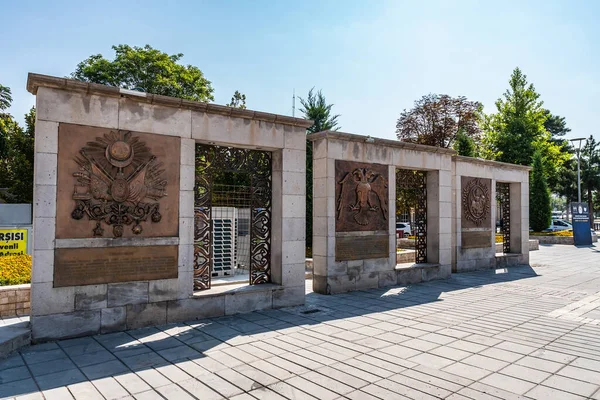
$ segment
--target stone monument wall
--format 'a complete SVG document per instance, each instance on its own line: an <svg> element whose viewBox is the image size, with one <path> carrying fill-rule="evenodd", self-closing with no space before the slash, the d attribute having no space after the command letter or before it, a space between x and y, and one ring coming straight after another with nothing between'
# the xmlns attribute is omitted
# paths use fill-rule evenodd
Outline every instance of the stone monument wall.
<svg viewBox="0 0 600 400"><path fill-rule="evenodd" d="M470 158L468 157L454 156L453 173L456 188L453 197L453 272L462 272L488 268L495 268L497 264L497 257L504 257L496 254L495 240L497 213L497 201L496 182L508 183L510 187L511 241L510 256L512 264L529 264L529 167Z"/></svg>
<svg viewBox="0 0 600 400"><path fill-rule="evenodd" d="M31 293L31 320L33 340L40 341L108 332L304 303L305 251L305 132L311 121L172 98L30 73L27 89L37 96L35 156L33 258ZM213 289L194 293L194 199L196 143L259 149L272 152L272 186L270 284Z"/></svg>
<svg viewBox="0 0 600 400"><path fill-rule="evenodd" d="M528 180L529 168L520 166L457 156L453 150L337 132L314 133L308 137L313 143L313 288L317 293L330 294L400 284L406 284L449 277L451 273L508 265L528 263ZM416 263L412 265L397 264L396 241L396 203L398 170L417 171L409 184L421 191L421 204L415 207L422 215L414 220L422 219L417 238L425 239L416 248ZM495 251L496 182L508 183L510 190L510 254L497 255ZM424 176L424 180L415 179Z"/></svg>

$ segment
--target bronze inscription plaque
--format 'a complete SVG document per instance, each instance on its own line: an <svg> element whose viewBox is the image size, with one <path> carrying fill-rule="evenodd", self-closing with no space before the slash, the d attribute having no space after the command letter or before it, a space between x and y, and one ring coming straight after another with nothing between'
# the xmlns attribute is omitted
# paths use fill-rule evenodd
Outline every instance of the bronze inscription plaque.
<svg viewBox="0 0 600 400"><path fill-rule="evenodd" d="M175 137L69 124L59 124L58 159L56 238L123 237L136 237L178 236L180 138Z"/></svg>
<svg viewBox="0 0 600 400"><path fill-rule="evenodd" d="M468 177L463 176L461 179L461 199L462 207L461 228L492 228L491 223L491 179L487 179Z"/></svg>
<svg viewBox="0 0 600 400"><path fill-rule="evenodd" d="M178 278L178 245L164 246L115 247L101 248L61 248L55 250L54 279L54 287L86 285L121 282Z"/></svg>
<svg viewBox="0 0 600 400"><path fill-rule="evenodd" d="M389 231L388 218L388 166L379 164L356 163L348 161L336 160L335 165L336 193L336 232L369 231Z"/></svg>
<svg viewBox="0 0 600 400"><path fill-rule="evenodd" d="M335 260L337 261L356 260L382 258L389 258L389 235L381 235L361 236L350 236L336 237Z"/></svg>
<svg viewBox="0 0 600 400"><path fill-rule="evenodd" d="M461 248L487 248L492 246L491 230L487 230L483 231L461 231Z"/></svg>

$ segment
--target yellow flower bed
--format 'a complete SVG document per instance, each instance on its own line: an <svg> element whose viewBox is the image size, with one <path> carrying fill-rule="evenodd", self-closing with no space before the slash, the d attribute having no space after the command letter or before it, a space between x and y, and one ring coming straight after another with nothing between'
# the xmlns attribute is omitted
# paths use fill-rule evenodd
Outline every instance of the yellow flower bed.
<svg viewBox="0 0 600 400"><path fill-rule="evenodd" d="M32 257L29 255L15 255L13 256L6 256L0 257L0 286L14 285L21 284L30 283L31 279L31 275Z"/></svg>
<svg viewBox="0 0 600 400"><path fill-rule="evenodd" d="M565 237L569 237L573 236L573 231L571 230L562 230L564 231L548 232L530 232L530 236L552 236Z"/></svg>

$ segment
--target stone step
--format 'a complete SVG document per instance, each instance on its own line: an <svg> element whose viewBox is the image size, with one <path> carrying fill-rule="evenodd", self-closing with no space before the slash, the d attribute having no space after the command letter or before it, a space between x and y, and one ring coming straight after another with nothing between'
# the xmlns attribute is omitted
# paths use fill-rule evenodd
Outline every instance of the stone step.
<svg viewBox="0 0 600 400"><path fill-rule="evenodd" d="M0 322L0 359L6 358L11 353L31 344L31 332L29 318L12 318L10 319L5 319Z"/></svg>

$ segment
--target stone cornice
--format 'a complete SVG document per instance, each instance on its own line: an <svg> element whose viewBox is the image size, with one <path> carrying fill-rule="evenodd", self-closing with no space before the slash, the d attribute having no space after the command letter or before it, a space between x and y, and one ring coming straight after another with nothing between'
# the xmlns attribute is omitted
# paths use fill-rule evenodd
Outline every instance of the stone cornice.
<svg viewBox="0 0 600 400"><path fill-rule="evenodd" d="M336 131L323 131L307 135L308 140L315 141L323 138L344 140L345 141L365 143L387 147L435 153L447 154L452 156L454 160L462 162L484 165L499 168L529 171L533 168L527 166L469 157L461 156L457 154L455 150L431 146L417 144L395 140L385 139Z"/></svg>
<svg viewBox="0 0 600 400"><path fill-rule="evenodd" d="M325 138L337 139L354 142L359 142L376 145L387 147L398 148L409 150L421 151L433 153L438 153L452 155L456 154L455 150L431 146L422 145L394 140L370 137L370 136L359 135L335 131L322 131L307 136L308 140L314 141Z"/></svg>
<svg viewBox="0 0 600 400"><path fill-rule="evenodd" d="M35 96L39 87L44 87L101 96L114 97L125 97L140 102L203 112L207 113L247 119L308 128L313 125L313 121L287 116L231 107L209 103L200 102L124 89L116 87L51 76L33 73L28 73L27 90Z"/></svg>
<svg viewBox="0 0 600 400"><path fill-rule="evenodd" d="M528 171L532 171L532 167L515 164L496 161L482 159L480 158L476 158L454 155L453 158L457 161L469 163L473 163L483 165L485 165L498 168L513 169Z"/></svg>

